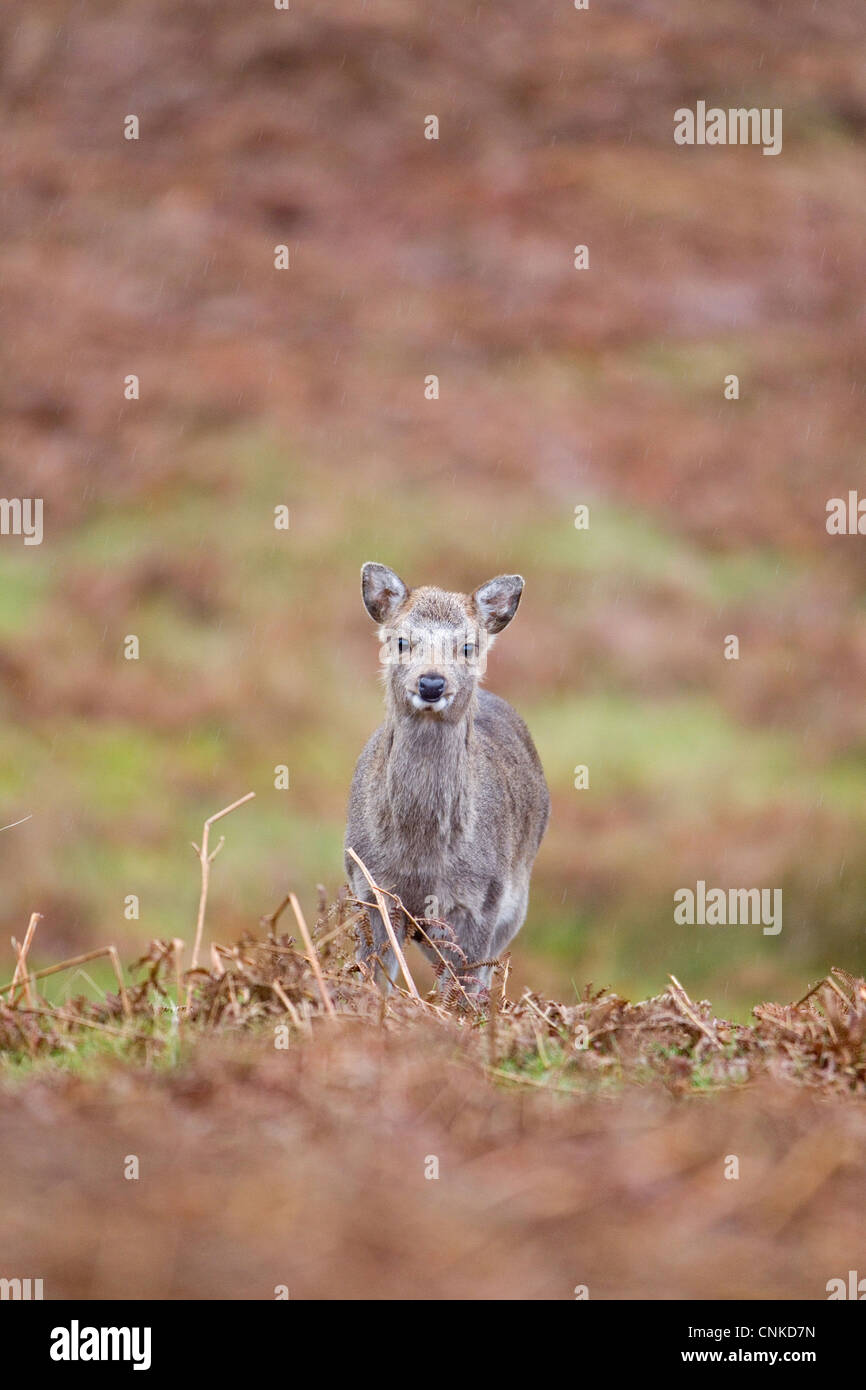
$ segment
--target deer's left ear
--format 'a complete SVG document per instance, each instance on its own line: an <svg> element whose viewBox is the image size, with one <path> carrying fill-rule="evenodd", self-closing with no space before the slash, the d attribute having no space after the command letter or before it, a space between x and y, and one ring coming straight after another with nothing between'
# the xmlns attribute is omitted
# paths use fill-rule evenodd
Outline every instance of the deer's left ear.
<svg viewBox="0 0 866 1390"><path fill-rule="evenodd" d="M498 633L508 625L517 611L524 585L524 579L518 575L501 575L482 585L474 592L473 596L482 625L492 634Z"/></svg>

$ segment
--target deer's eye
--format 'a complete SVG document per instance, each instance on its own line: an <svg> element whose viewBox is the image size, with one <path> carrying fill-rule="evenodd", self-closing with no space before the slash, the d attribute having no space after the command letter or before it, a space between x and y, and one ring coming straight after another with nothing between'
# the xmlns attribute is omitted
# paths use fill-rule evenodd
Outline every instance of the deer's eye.
<svg viewBox="0 0 866 1390"><path fill-rule="evenodd" d="M397 645L398 649L398 653L403 654L409 650L409 643L407 639L400 637Z"/></svg>

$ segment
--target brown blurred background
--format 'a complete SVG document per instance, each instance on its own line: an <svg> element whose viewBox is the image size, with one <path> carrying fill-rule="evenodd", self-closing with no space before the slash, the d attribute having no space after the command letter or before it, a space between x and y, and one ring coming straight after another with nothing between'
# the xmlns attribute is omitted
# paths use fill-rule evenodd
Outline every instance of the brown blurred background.
<svg viewBox="0 0 866 1390"><path fill-rule="evenodd" d="M669 971L734 1015L762 997L790 998L833 963L864 971L866 540L825 534L825 504L863 479L866 341L862 308L866 92L859 4L721 0L716 4L615 0L579 13L568 3L349 3L276 11L270 2L7 3L0 21L2 42L0 496L45 499L43 546L0 537L0 823L34 817L0 836L1 934L21 936L29 911L43 911L37 963L113 939L128 960L150 936L190 935L199 884L190 842L204 817L252 788L258 799L226 822L227 845L214 870L208 925L223 940L256 922L291 886L311 906L317 881L339 888L344 807L354 760L380 714L375 638L357 593L362 560L389 562L409 581L470 588L499 570L522 571L528 582L519 620L494 651L487 680L530 721L551 785L555 812L537 867L530 917L515 949L518 979L566 997L589 980L635 995L658 991ZM715 886L784 888L783 933L675 926L671 895L700 878ZM784 152L674 146L673 112L696 103L783 108ZM574 530L576 504L591 506L590 531ZM573 269L574 245L589 245L590 270ZM728 633L740 636L740 661L722 659ZM291 790L274 790L275 765L289 765ZM575 765L589 765L590 789L573 789ZM291 508L289 532L273 529L277 505ZM124 636L135 633L142 657L124 661ZM140 117L140 140L123 139L126 115ZM740 400L724 400L727 374L740 376ZM126 895L140 896L140 920L124 919ZM289 246L290 270L274 270L276 245ZM140 377L140 400L123 399L128 374ZM440 140L423 138L427 115L439 116ZM439 376L440 399L424 399L428 375Z"/></svg>

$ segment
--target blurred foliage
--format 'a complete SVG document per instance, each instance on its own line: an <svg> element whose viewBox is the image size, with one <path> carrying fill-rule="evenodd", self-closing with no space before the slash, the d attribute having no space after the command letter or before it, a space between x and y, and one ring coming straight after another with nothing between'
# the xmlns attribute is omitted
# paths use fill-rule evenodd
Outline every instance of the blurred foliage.
<svg viewBox="0 0 866 1390"><path fill-rule="evenodd" d="M222 0L32 7L10 0L1 19L4 187L0 495L44 497L46 541L37 549L0 537L0 822L34 818L0 837L3 932L21 937L30 910L44 912L37 962L111 938L127 957L149 936L189 935L199 886L190 843L207 815L250 789L258 798L226 823L227 846L214 871L208 926L228 938L272 908L290 885L310 901L317 881L339 886L343 813L354 760L380 714L376 644L357 592L361 561L382 559L415 581L468 589L502 569L527 576L520 618L494 651L487 681L528 717L554 793L554 820L538 861L529 920L515 947L516 980L560 996L590 980L628 994L656 994L672 972L732 1015L763 996L781 999L835 964L864 971L866 567L862 540L825 535L824 504L861 478L866 347L859 295L863 237L862 163L866 108L854 6L650 6L630 0L584 13L508 0L469 19L456 0L426 10L335 1L326 15L241 9ZM784 108L785 150L771 161L754 149L682 150L672 144L673 109L698 98L726 101ZM672 893L696 882L784 888L784 931L676 927ZM121 139L127 111L141 115L140 142ZM591 270L573 271L574 243L591 246ZM740 635L740 662L722 660L725 634ZM440 114L440 142L422 139L426 113ZM273 790L274 765L289 764L291 790ZM141 400L122 399L127 373L141 376ZM273 246L286 242L292 269L273 270ZM740 374L741 400L723 400L727 373ZM291 507L290 531L273 530L275 505ZM140 637L141 660L122 659L126 634ZM572 526L579 502L592 508L589 532ZM424 377L439 374L441 399L424 400ZM590 765L590 789L572 787L577 763ZM129 893L141 895L140 921L122 915Z"/></svg>

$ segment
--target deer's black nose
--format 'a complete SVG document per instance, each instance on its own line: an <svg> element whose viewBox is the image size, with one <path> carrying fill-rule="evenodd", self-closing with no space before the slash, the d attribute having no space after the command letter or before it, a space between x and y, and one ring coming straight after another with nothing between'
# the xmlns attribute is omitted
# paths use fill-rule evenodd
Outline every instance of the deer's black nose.
<svg viewBox="0 0 866 1390"><path fill-rule="evenodd" d="M445 679L437 676L423 676L419 679L418 686L421 699L427 702L434 703L442 696L446 684Z"/></svg>

